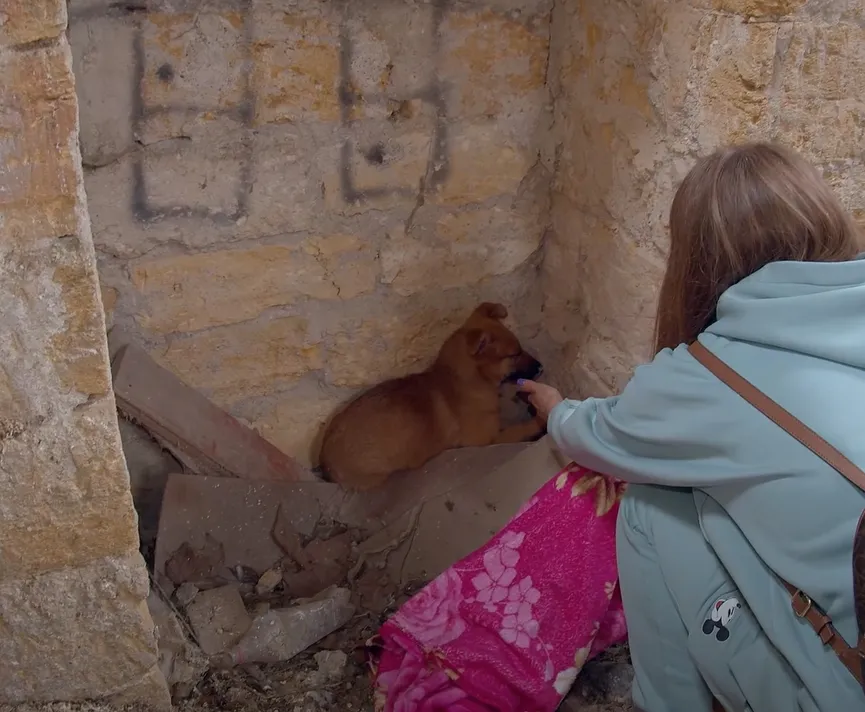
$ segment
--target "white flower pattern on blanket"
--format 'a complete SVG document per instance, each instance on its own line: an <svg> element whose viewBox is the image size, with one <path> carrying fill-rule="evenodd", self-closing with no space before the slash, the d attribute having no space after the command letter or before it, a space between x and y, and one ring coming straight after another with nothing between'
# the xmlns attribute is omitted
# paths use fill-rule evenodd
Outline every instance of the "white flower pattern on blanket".
<svg viewBox="0 0 865 712"><path fill-rule="evenodd" d="M554 683L554 687L558 693L562 696L566 695L575 681L580 671L584 665L590 654L591 650L590 645L577 650L575 654L573 666L561 671L556 677ZM597 627L594 631L595 636L597 633Z"/></svg>
<svg viewBox="0 0 865 712"><path fill-rule="evenodd" d="M502 620L502 628L499 635L507 642L514 644L520 648L527 649L533 639L537 637L539 629L539 622L532 617L532 606L527 603L521 603L514 615L505 615Z"/></svg>
<svg viewBox="0 0 865 712"><path fill-rule="evenodd" d="M381 684L392 691L378 708L388 712L417 712L440 694L460 694L461 704L430 709L480 710L458 683L448 688L445 680L459 681L477 659L497 654L489 634L498 637L512 652L496 659L496 685L507 679L520 687L540 710L553 710L572 684L587 658L609 643L624 637L625 625L620 599L612 600L617 590L614 545L615 517L614 507L622 493L614 482L609 493L605 478L572 465L547 484L491 542L436 578L396 613L389 623L413 637L421 647L417 661L431 659L446 663L444 667L419 662L425 674L437 669L448 674L438 678L410 673L407 655L400 668L381 673ZM563 550L547 542L570 540L593 541L592 554L580 549ZM477 678L486 695L492 692L489 678ZM565 600L575 607L573 616L563 613ZM586 620L585 613L591 608L599 618ZM564 574L570 585L560 586ZM519 659L520 667L510 667Z"/></svg>
<svg viewBox="0 0 865 712"><path fill-rule="evenodd" d="M539 623L533 616L533 605L540 601L540 592L532 586L532 578L528 576L509 588L500 635L503 640L524 649L528 648L532 640L538 637Z"/></svg>
<svg viewBox="0 0 865 712"><path fill-rule="evenodd" d="M507 597L507 602L504 609L504 613L508 615L516 614L525 605L531 606L538 603L541 595L539 590L534 588L531 576L526 576L517 584L510 587Z"/></svg>
<svg viewBox="0 0 865 712"><path fill-rule="evenodd" d="M476 601L485 604L487 610L494 611L497 604L508 599L510 587L517 575L516 566L519 561L519 554L518 549L525 537L524 533L518 533L506 532L499 543L484 553L483 557L484 571L478 574L472 578L472 584L477 592Z"/></svg>

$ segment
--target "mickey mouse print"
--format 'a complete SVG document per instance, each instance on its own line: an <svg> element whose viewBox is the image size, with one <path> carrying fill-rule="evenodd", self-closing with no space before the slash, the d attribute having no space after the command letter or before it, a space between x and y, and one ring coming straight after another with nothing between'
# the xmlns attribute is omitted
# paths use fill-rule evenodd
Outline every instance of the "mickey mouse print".
<svg viewBox="0 0 865 712"><path fill-rule="evenodd" d="M736 614L743 606L738 599L733 597L719 599L715 602L710 610L709 617L704 622L702 628L702 632L707 635L714 635L719 642L724 642L730 637L729 624Z"/></svg>

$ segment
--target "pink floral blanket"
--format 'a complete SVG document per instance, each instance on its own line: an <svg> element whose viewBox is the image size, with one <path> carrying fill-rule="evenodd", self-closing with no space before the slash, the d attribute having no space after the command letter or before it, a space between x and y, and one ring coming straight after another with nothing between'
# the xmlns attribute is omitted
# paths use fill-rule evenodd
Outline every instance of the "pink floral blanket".
<svg viewBox="0 0 865 712"><path fill-rule="evenodd" d="M587 660L626 637L626 626L617 581L615 545L615 521L623 485L572 464L547 483L491 541L441 574L405 604L380 630L379 651L374 662L377 712L551 712L557 708Z"/></svg>

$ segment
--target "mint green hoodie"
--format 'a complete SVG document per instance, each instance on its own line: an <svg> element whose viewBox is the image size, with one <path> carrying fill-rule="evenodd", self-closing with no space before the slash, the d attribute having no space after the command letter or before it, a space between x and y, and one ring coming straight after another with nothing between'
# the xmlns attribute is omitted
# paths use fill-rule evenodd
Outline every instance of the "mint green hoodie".
<svg viewBox="0 0 865 712"><path fill-rule="evenodd" d="M865 709L865 695L830 649L824 647L810 626L793 615L788 595L772 572L809 594L834 620L837 630L853 646L858 636L853 603L852 538L865 504L864 494L702 367L683 346L661 351L650 364L639 367L620 397L561 402L551 413L547 429L561 450L580 464L628 482L693 488L704 536L730 574L769 639L787 659L822 712ZM865 258L841 263L778 262L770 264L727 290L718 302L717 319L699 338L700 342L865 470Z"/></svg>

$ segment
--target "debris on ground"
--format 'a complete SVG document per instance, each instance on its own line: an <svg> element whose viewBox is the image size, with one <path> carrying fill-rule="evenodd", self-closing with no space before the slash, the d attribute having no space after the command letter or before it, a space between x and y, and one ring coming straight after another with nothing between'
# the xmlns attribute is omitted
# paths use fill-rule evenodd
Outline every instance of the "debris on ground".
<svg viewBox="0 0 865 712"><path fill-rule="evenodd" d="M184 383L174 374L158 365L143 349L129 343L113 347L112 374L117 407L124 415L144 428L188 469L196 473L219 475L251 480L299 481L316 479L309 471L252 430L215 405L199 392Z"/></svg>
<svg viewBox="0 0 865 712"><path fill-rule="evenodd" d="M155 589L149 596L147 603L156 631L159 667L168 684L173 699L183 699L190 695L209 668L208 659L200 649L185 633L180 617L161 596Z"/></svg>
<svg viewBox="0 0 865 712"><path fill-rule="evenodd" d="M327 483L246 482L231 478L175 474L168 477L156 544L153 577L162 607L154 604L160 632L160 662L170 679L174 703L180 712L230 711L245 712L373 712L373 703L366 645L387 618L426 582L464 553L481 546L539 486L537 481L559 465L548 445L540 444L494 452L495 467L504 471L509 484L502 486L501 475L483 473L483 452L446 453L441 462L448 476L436 480L436 461L424 469L425 479L415 484L397 479L394 490L378 493L365 500ZM573 712L615 712L630 710L627 649L610 651L587 664L562 710ZM474 476L466 478L458 462L468 457Z"/></svg>
<svg viewBox="0 0 865 712"><path fill-rule="evenodd" d="M358 561L358 545L368 537L368 530L334 520L320 498L292 485L238 483L224 478L171 475L163 504L154 575L188 627L186 643L194 647L205 664L193 686L174 687L174 703L184 709L271 709L275 702L286 709L313 712L335 709L363 712L372 709L370 684L364 646L396 606L407 600L377 564L363 567L353 585L348 586L348 574Z"/></svg>
<svg viewBox="0 0 865 712"><path fill-rule="evenodd" d="M148 601L157 630L160 666L170 683L174 703L180 712L228 711L373 712L371 684L365 646L387 618L427 581L492 537L551 475L565 464L546 438L536 443L508 444L446 452L417 471L396 475L380 491L358 494L315 479L313 474L164 369L137 346L116 342L112 347L112 371L118 408L124 417L143 428L182 465L187 474L163 473L152 502L162 502L155 545L150 531L144 555L152 568L153 593ZM605 654L587 665L563 709L578 712L627 710L629 660Z"/></svg>
<svg viewBox="0 0 865 712"><path fill-rule="evenodd" d="M278 565L269 569L262 574L255 586L255 593L259 595L268 594L272 592L283 578L282 566Z"/></svg>
<svg viewBox="0 0 865 712"><path fill-rule="evenodd" d="M249 631L253 622L247 611L245 604L240 594L240 585L234 584L203 591L187 606L186 613L203 652L208 655L216 655L222 653L235 644Z"/></svg>
<svg viewBox="0 0 865 712"><path fill-rule="evenodd" d="M392 509L400 516L390 518L386 526L372 536L362 547L362 552L374 553L385 559L388 573L397 583L433 578L454 563L482 546L508 523L532 496L563 467L561 457L548 437L537 442L477 448L476 452L452 451L443 454L412 475L424 484L400 492L399 506ZM394 487L406 487L405 483L398 481ZM464 472L470 473L472 477L463 477Z"/></svg>
<svg viewBox="0 0 865 712"><path fill-rule="evenodd" d="M375 614L365 609L356 614L365 595L364 591L333 587L322 592L313 600L294 599L281 581L270 593L257 593L254 586L237 580L234 585L205 589L197 593L183 611L201 644L209 651L216 650L227 637L233 637L243 625L237 604L239 598L252 623L238 642L225 653L208 656L179 628L184 643L199 653L195 682L186 686L172 685L174 704L184 712L211 710L272 710L276 706L290 711L317 712L335 711L372 712L372 689L365 654L365 645L386 618L416 590L416 585L402 593L378 570L375 578L368 578L380 592L381 612ZM175 591L173 600L179 602L177 593L192 592L182 584ZM238 664L225 668L226 662Z"/></svg>
<svg viewBox="0 0 865 712"><path fill-rule="evenodd" d="M634 673L627 644L612 647L602 653L596 658L587 662L577 679L570 693L560 708L560 712L628 712L632 711L631 690Z"/></svg>
<svg viewBox="0 0 865 712"><path fill-rule="evenodd" d="M289 593L298 598L308 598L329 587L337 585L346 579L352 555L355 535L347 530L328 538L314 538L305 546L294 545L294 540L300 538L296 530L290 538L292 542L291 547L286 553L290 560L290 567L283 575L283 581ZM283 531L290 525L283 524Z"/></svg>
<svg viewBox="0 0 865 712"><path fill-rule="evenodd" d="M185 608L192 602L199 592L198 587L188 581L181 584L174 592L174 598L176 602L181 608Z"/></svg>
<svg viewBox="0 0 865 712"><path fill-rule="evenodd" d="M340 680L344 675L348 660L348 656L343 651L337 650L324 650L314 655L314 659L318 668L314 675L314 680L320 684L331 683Z"/></svg>
<svg viewBox="0 0 865 712"><path fill-rule="evenodd" d="M334 588L324 591L313 600L287 608L271 609L256 618L243 636L215 662L220 667L230 667L246 663L271 663L288 661L349 621L354 614L356 608L350 603L351 593L348 589Z"/></svg>
<svg viewBox="0 0 865 712"><path fill-rule="evenodd" d="M224 566L224 545L206 532L204 546L197 549L185 542L177 549L165 564L165 574L174 585L202 583L202 587L214 582L230 582L232 578L231 574Z"/></svg>
<svg viewBox="0 0 865 712"><path fill-rule="evenodd" d="M167 563L179 557L178 549L189 559L194 551L208 563L233 570L238 566L244 566L260 575L287 557L297 560L290 539L293 534L300 548L314 538L325 537L324 522L335 518L346 528L367 530L376 527L361 511L354 517L338 511L346 496L337 486L329 483L299 483L249 482L234 478L173 474L168 477L164 494L154 557L154 570L157 576L171 576ZM211 540L218 542L221 549L217 553ZM285 522L291 526L283 532Z"/></svg>

